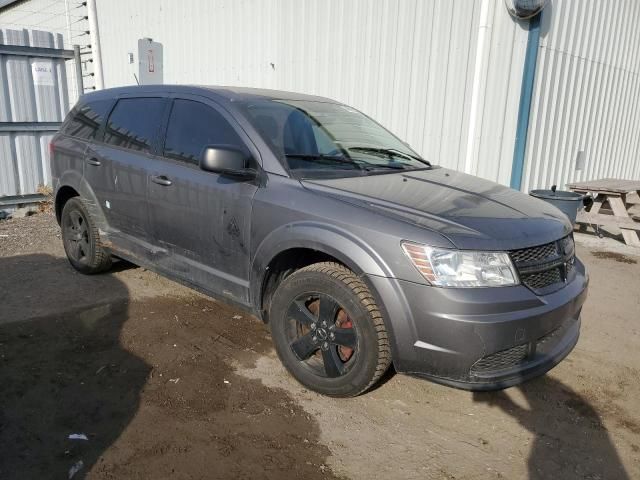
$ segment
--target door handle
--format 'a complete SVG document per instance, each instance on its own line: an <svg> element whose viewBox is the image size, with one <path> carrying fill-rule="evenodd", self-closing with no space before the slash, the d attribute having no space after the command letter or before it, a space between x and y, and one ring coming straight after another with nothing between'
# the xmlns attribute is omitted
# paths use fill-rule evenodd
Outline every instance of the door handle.
<svg viewBox="0 0 640 480"><path fill-rule="evenodd" d="M86 161L88 164L96 166L100 166L101 164L101 162L95 158L93 157L86 160Z"/></svg>
<svg viewBox="0 0 640 480"><path fill-rule="evenodd" d="M151 181L159 185L166 186L170 186L172 185L172 181L170 179L163 175L158 175L160 176L153 176L151 177Z"/></svg>

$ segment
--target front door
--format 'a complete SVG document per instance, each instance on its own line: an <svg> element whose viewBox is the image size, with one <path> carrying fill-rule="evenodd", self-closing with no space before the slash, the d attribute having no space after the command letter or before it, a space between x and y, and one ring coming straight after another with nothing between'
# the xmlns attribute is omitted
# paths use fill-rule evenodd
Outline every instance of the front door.
<svg viewBox="0 0 640 480"><path fill-rule="evenodd" d="M165 253L159 254L156 263L160 268L168 270L191 283L240 303L248 304L249 280L249 253L252 201L258 187L255 181L240 180L204 171L199 168L199 158L204 147L208 145L233 145L243 149L255 158L256 152L247 146L251 143L230 116L212 103L184 98L175 98L167 122L165 140L161 155L155 161L148 180L149 221L154 241Z"/></svg>

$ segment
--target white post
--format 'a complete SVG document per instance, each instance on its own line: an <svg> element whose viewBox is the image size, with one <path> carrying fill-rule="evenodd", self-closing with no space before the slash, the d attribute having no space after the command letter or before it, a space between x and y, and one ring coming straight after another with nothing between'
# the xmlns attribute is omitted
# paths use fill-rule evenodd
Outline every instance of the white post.
<svg viewBox="0 0 640 480"><path fill-rule="evenodd" d="M69 0L65 0L65 8L66 30L66 42L64 42L64 48L69 48L73 46L73 39L72 35L70 15L69 4ZM77 80L77 76L76 74L73 81L76 93L75 99L70 99L72 106L76 101L84 92L80 91Z"/></svg>
<svg viewBox="0 0 640 480"><path fill-rule="evenodd" d="M476 140L480 114L479 110L480 106L480 101L482 96L481 89L485 79L488 66L486 56L486 46L490 40L490 31L492 27L491 21L492 7L494 2L491 0L482 0L480 14L478 37L475 58L474 74L472 88L469 118L469 127L464 168L464 173L473 173L474 161L477 149Z"/></svg>
<svg viewBox="0 0 640 480"><path fill-rule="evenodd" d="M68 0L65 0L65 17L66 21L67 41L65 47L66 48L74 44L73 43L71 25L69 6Z"/></svg>
<svg viewBox="0 0 640 480"><path fill-rule="evenodd" d="M96 0L87 0L88 19L89 23L90 39L92 56L93 60L94 80L95 89L99 90L104 88L104 84L101 52L98 23L96 5Z"/></svg>

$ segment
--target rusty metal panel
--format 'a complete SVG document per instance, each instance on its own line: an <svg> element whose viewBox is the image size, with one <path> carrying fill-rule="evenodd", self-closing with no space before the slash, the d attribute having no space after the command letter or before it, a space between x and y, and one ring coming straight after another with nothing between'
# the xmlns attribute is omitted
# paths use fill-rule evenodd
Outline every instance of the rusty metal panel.
<svg viewBox="0 0 640 480"><path fill-rule="evenodd" d="M55 130L66 114L69 102L65 62L64 58L47 58L27 55L0 54L0 120L3 124L0 133L0 197L36 193L39 185L49 184L51 180L48 153L48 144ZM5 28L0 30L0 44L60 49L64 48L62 35L36 30L18 30ZM40 124L44 128L34 128Z"/></svg>

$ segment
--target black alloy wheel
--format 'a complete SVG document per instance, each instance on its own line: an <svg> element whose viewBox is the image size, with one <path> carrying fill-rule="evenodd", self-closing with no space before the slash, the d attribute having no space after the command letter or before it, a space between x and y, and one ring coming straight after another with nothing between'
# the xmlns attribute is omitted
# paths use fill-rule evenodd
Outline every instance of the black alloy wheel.
<svg viewBox="0 0 640 480"><path fill-rule="evenodd" d="M348 397L361 394L375 384L388 368L391 363L390 343L382 316L372 295L364 281L343 265L332 262L323 262L307 266L292 273L281 282L271 298L268 316L272 335L277 353L284 365L294 378L308 388L322 394L337 397Z"/></svg>

